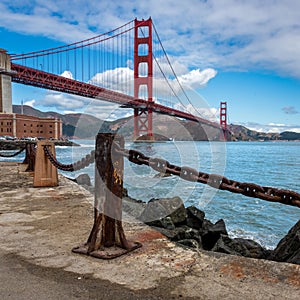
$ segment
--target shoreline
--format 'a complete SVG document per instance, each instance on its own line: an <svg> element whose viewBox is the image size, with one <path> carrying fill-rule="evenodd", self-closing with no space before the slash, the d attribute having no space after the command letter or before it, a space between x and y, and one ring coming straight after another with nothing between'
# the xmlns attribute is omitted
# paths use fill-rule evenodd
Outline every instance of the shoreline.
<svg viewBox="0 0 300 300"><path fill-rule="evenodd" d="M17 140L0 140L0 151L3 150L18 150L26 146L26 144L30 143L31 144L35 144L38 142L36 141ZM79 147L80 145L72 141L66 140L53 140L54 144L57 146L74 146Z"/></svg>

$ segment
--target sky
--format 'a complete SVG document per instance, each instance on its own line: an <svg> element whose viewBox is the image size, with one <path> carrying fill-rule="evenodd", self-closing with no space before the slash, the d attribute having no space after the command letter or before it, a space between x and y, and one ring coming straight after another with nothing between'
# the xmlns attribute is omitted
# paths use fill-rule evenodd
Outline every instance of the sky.
<svg viewBox="0 0 300 300"><path fill-rule="evenodd" d="M1 17L0 22L0 48L6 49L10 53L24 53L58 46L89 38L108 31L136 18L145 19L151 17L180 82L193 90L193 95L190 99L194 107L201 109L204 101L207 105L207 117L218 116L220 101L226 101L228 108L228 122L243 125L251 129L267 132L281 132L287 130L300 132L300 25L299 21L300 1L296 0L254 0L250 1L240 0L187 0L183 1L165 0L116 1L77 0L73 1L47 0L0 0ZM25 103L43 111L57 111L61 113L74 112L96 113L89 105L90 100L13 83L13 104ZM104 118L121 117L129 114L128 110L115 110L115 105L101 102L98 116ZM103 73L94 74L94 78L102 77ZM131 66L126 66L126 72L132 72ZM119 70L108 70L113 74Z"/></svg>

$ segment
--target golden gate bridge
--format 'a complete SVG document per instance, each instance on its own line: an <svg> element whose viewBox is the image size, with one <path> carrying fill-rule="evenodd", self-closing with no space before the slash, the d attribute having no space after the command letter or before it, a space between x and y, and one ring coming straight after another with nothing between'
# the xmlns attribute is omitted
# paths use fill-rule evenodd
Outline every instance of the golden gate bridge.
<svg viewBox="0 0 300 300"><path fill-rule="evenodd" d="M23 54L11 54L11 77L13 82L75 95L102 100L118 104L124 108L132 108L134 112L134 139L145 135L149 140L153 139L153 112L164 114L202 123L220 129L224 139L226 135L226 107L221 108L220 123L210 121L200 115L189 112L183 102L187 101L197 112L174 70L159 37L151 18L147 20L133 20L113 30L88 39L62 46ZM177 106L173 104L172 100L177 101ZM133 63L133 70L129 67Z"/></svg>

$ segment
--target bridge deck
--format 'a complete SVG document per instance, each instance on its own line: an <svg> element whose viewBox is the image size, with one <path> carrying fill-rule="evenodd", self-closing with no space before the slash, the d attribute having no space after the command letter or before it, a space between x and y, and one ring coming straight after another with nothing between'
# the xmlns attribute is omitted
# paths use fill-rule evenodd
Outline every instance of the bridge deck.
<svg viewBox="0 0 300 300"><path fill-rule="evenodd" d="M61 176L59 177L60 185L56 188L32 188L32 176L23 172L24 166L19 164L1 162L0 166L1 170L0 185L1 189L0 200L0 253L12 253L34 265L76 273L76 278L94 278L108 281L107 288L112 288L113 285L120 285L124 291L133 290L140 295L156 295L157 298L164 299L192 297L204 299L299 299L300 285L300 268L296 265L244 258L219 254L210 254L206 252L194 252L177 246L149 227L135 221L131 217L125 216L124 227L127 239L141 242L144 246L125 256L112 260L101 260L72 253L70 249L87 239L93 220L93 196L81 187Z"/></svg>

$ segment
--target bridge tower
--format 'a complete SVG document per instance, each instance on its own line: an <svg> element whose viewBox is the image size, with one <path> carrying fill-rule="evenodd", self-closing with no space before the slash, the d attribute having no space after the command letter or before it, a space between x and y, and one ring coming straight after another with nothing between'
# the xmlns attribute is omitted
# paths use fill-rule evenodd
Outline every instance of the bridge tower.
<svg viewBox="0 0 300 300"><path fill-rule="evenodd" d="M221 140L227 141L227 102L220 102L220 124L221 128L220 139Z"/></svg>
<svg viewBox="0 0 300 300"><path fill-rule="evenodd" d="M10 56L8 55L6 50L2 49L0 49L0 113L12 113L12 98L11 77L11 67Z"/></svg>
<svg viewBox="0 0 300 300"><path fill-rule="evenodd" d="M147 140L154 140L152 129L152 114L153 92L153 72L152 49L152 19L150 18L147 20L140 20L135 19L134 48L134 98L139 100L141 92L141 86L147 93L147 106L142 108L140 107L134 109L134 140L136 140L142 135L146 136ZM141 71L146 70L144 73Z"/></svg>

